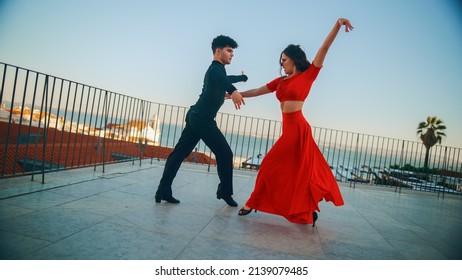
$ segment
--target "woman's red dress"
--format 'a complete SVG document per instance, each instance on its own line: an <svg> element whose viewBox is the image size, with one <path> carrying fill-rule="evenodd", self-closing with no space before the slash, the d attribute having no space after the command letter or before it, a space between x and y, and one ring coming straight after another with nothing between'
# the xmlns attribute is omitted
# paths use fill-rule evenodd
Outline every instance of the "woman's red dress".
<svg viewBox="0 0 462 280"><path fill-rule="evenodd" d="M249 207L260 211L283 216L290 222L304 224L313 224L313 211L320 211L318 204L321 200L332 201L337 207L344 204L337 182L328 164L319 149L313 138L311 127L304 117L302 111L282 114L282 134L264 158L261 164L256 180L255 188L246 204ZM311 65L306 71L287 79L280 77L267 84L268 89L275 92L279 101L296 100L304 101L308 95L312 84L321 69Z"/></svg>

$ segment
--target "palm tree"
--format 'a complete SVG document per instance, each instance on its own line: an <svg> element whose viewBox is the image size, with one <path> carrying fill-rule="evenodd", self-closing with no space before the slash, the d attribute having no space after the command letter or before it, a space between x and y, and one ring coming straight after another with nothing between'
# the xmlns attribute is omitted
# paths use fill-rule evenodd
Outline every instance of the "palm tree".
<svg viewBox="0 0 462 280"><path fill-rule="evenodd" d="M424 168L426 169L428 168L429 154L430 148L439 142L441 145L442 137L447 135L444 134L446 127L441 119L439 119L435 116L428 116L426 122L419 123L417 130L417 134L419 134L422 141L426 149L426 153L425 157Z"/></svg>

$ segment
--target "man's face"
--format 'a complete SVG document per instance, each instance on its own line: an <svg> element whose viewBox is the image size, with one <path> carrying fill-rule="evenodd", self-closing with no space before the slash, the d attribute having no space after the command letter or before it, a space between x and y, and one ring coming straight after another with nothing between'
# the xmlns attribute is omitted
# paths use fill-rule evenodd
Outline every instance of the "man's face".
<svg viewBox="0 0 462 280"><path fill-rule="evenodd" d="M222 49L218 48L216 51L216 59L218 59L221 63L225 65L230 64L232 59L234 55L234 49L228 46Z"/></svg>

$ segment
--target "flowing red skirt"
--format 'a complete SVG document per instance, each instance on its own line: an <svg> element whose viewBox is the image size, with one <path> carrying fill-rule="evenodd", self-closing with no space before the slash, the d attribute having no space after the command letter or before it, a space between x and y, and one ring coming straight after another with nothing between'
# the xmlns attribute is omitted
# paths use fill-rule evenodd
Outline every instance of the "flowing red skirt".
<svg viewBox="0 0 462 280"><path fill-rule="evenodd" d="M344 204L337 182L328 164L320 151L313 138L311 128L301 111L290 113L283 113L282 135L263 159L256 180L255 188L246 205L260 211L283 216L290 222L304 224L313 224L312 211L319 211L318 203L323 200L330 201L336 206L340 206Z"/></svg>

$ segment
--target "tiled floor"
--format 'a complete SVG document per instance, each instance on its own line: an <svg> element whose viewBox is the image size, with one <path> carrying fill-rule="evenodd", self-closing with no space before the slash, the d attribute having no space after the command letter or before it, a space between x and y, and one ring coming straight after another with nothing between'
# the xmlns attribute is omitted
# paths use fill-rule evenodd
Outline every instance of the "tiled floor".
<svg viewBox="0 0 462 280"><path fill-rule="evenodd" d="M154 194L163 169L164 161L151 163L147 160L141 164L124 163L105 166L105 173L88 168L47 174L43 185L40 176L36 176L34 181L29 177L0 180L0 245L1 259L88 260L99 259L110 260L129 259L140 260L179 260L242 259L267 260L276 259L345 260L441 260L462 259L462 197L447 195L443 198L434 193L408 192L396 193L394 189L358 184L354 189L347 183L339 184L346 204L340 208L322 201L317 226L292 224L281 217L260 212L241 217L237 216L238 208L228 207L223 200L217 200L215 194L218 181L215 167L207 173L207 166L183 164L174 182L174 196L182 201L177 205L154 202ZM236 170L234 174L234 199L242 206L252 190L256 172Z"/></svg>

